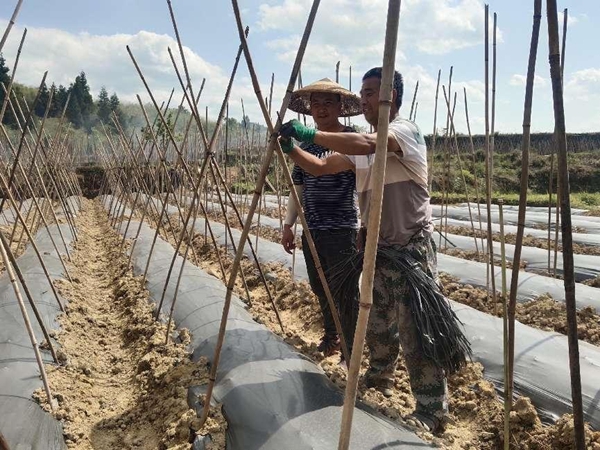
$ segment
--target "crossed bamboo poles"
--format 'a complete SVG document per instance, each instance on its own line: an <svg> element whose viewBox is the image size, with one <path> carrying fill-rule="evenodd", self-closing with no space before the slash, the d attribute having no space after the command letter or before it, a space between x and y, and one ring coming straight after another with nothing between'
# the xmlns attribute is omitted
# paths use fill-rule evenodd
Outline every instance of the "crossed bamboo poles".
<svg viewBox="0 0 600 450"><path fill-rule="evenodd" d="M60 225L57 227L62 246L58 245L54 235L50 231L51 221L60 224L54 205L55 200L64 212L64 217L75 239L76 235L72 211L72 196L80 195L81 191L76 183L72 169L73 154L69 155L65 143L68 136L68 128L63 136L64 110L61 125L55 136L50 139L44 129L53 94L52 89L41 120L37 124L32 111L40 99L40 93L46 78L45 72L33 103L29 106L26 101L17 98L12 88L22 48L27 34L25 29L19 45L9 86L2 86L5 96L0 111L0 188L3 194L0 204L0 210L6 220L5 205L12 214L14 221L7 220L7 224L12 224L12 230L6 235L0 232L0 252L28 334L42 380L43 387L52 410L55 406L48 383L38 340L26 305L25 298L31 309L55 364L59 362L53 343L20 266L16 252L26 244L31 246L40 264L58 308L66 313L43 257L34 239L35 231L41 226L47 232L53 247L68 279L71 279L63 257L63 251L69 259L69 249ZM15 138L11 136L1 122L7 110L11 112L17 125ZM5 32L0 47L2 47L22 2L19 2L10 25Z"/></svg>
<svg viewBox="0 0 600 450"><path fill-rule="evenodd" d="M45 219L44 209L37 200L35 194L38 189L42 188L45 198L52 199L51 195L58 196L61 207L63 207L67 221L72 230L73 234L76 235L76 231L73 224L70 209L65 194L68 193L76 194L80 193L74 181L72 173L68 172L65 167L70 162L72 162L73 156L69 157L66 151L60 151L68 136L68 129L64 130L64 136L60 131L50 143L41 144L43 134L44 120L37 132L37 139L32 132L36 128L35 124L32 120L32 114L28 110L26 116L21 109L20 103L16 98L17 109L12 105L10 85L6 91L8 102L3 105L3 112L8 106L15 117L20 117L19 124L21 133L21 137L17 146L13 145L8 137L6 131L2 128L5 137L8 141L9 145L14 161L11 169L6 171L10 173L7 181L3 174L0 178L2 182L2 187L7 193L7 197L12 209L16 212L18 223L21 223L22 227L21 237L15 240L19 243L22 239L22 234L25 233L28 239L33 243L30 228L26 225L31 222L36 223L42 222L46 228L49 222ZM561 199L562 215L563 224L568 224L569 221L568 185L565 181L566 165L566 158L564 158L564 150L566 147L564 139L564 113L561 112L561 104L562 86L560 86L562 74L556 75L562 70L558 63L558 54L564 58L564 50L562 53L558 51L558 39L557 26L555 26L556 12L556 3L548 1L548 5L549 17L552 21L549 31L551 39L551 64L553 83L553 89L555 93L555 101L557 120L557 134L560 140L559 157L564 159L564 161L559 161L559 174L561 178L561 184L558 185L561 192L557 197ZM578 430L578 445L580 444L579 439L582 435L579 431L580 426L584 423L577 418L582 417L577 410L579 409L580 397L578 403L577 378L577 361L576 354L576 334L574 343L571 332L570 337L570 349L574 347L575 351L571 351L571 359L572 369L575 374L573 377L573 402L575 410L576 428ZM15 272L18 277L18 270L12 271L12 265L16 270L18 266L11 251L10 245L16 237L16 223L11 234L10 242L6 242L6 237L2 236L2 255L13 285L18 293L18 287L15 282ZM55 158L55 161L65 163L64 166L55 163L50 165L51 170L47 171L52 181L52 185L49 191L36 162L40 144L44 158L49 165L50 161ZM568 295L571 300L568 305L569 319L569 328L571 331L574 327L574 292L571 292L572 288L572 279L569 278L567 273L565 277L565 283ZM202 176L196 184L193 177L189 176L190 183L194 189L194 197L189 207L191 209L187 216L191 215L191 211L195 210L194 221L197 214L198 206L202 209L202 203L198 201L198 205L194 204L195 198L199 197L199 190L201 186ZM134 200L130 191L128 194L126 189L122 190L123 194L128 200L132 200L134 208L138 201L140 189L148 188L143 177L139 176L136 180L138 189ZM24 204L22 200L26 193L31 193L33 201L31 206L28 210L25 218L20 211ZM210 154L211 161L209 167L215 184L218 190L218 184L215 174L215 170L218 174L218 166L212 161L213 156L210 151L210 146L208 147L206 160ZM493 138L494 108L492 107L492 117L491 134L489 138L488 150L487 154L490 155L493 150ZM567 235L562 237L565 244L566 252L565 268L568 272L569 245L569 237ZM178 151L179 163L187 173L191 170L186 165L184 156L185 150L183 148L183 153ZM450 112L449 98L445 96L447 107L449 113L450 131L454 128L452 123L453 109ZM29 155L29 168L26 172L23 166L27 156L22 157L24 145ZM192 105L193 117L200 125L200 121L196 106ZM122 144L129 143L122 130L119 130L119 138ZM126 186L124 174L120 173L117 179L119 185ZM144 214L148 208L154 205L149 196L146 200L146 205L143 210ZM36 143L32 152L29 142L26 138L27 133ZM186 249L186 256L191 244L191 235L193 235L193 224L192 231L187 235L188 239L188 245ZM242 38L242 43L248 61L249 54L245 40ZM275 145L272 137L269 147L271 157ZM172 193L174 198L176 197L175 187L171 186L166 194ZM38 176L35 180L33 184L27 180L33 174ZM18 186L16 182L21 178L25 185L24 187ZM61 232L61 238L68 256L68 249ZM158 147L155 136L152 137L153 147ZM50 207L54 220L58 220L54 210ZM251 213L249 212L246 224L251 223ZM60 258L60 253L53 239L54 247ZM203 131L202 136L206 149L206 137ZM219 204L224 205L223 199L219 194ZM229 200L234 203L231 195L226 190ZM260 198L260 193L255 192L253 203L257 196ZM130 157L133 163L136 155L132 153ZM166 175L167 184L172 185L169 177ZM528 146L528 139L526 145L525 133L524 135L524 147ZM164 121L159 108L159 115L162 123ZM202 167L202 171L206 171L206 162ZM184 232L187 228L187 224L188 218L185 222ZM236 17L239 25L239 10ZM186 69L186 75L189 84L189 76ZM182 188L179 199L181 200L183 193ZM26 311L23 306L22 310L25 317ZM177 151L177 147L173 140L174 146L174 150ZM491 161L486 163L486 167L491 165ZM27 330L31 330L31 326L29 322ZM5 169L9 168L7 164L3 164ZM236 257L240 252L239 247L236 253ZM190 83L189 88L191 96L192 91ZM524 123L524 129L530 125ZM280 158L284 158L277 149ZM491 223L488 216L488 228ZM30 334L33 342L36 338ZM542 2L536 1L536 12L537 10L537 4ZM159 176L160 172L158 170L155 175ZM492 174L488 174L488 182ZM249 211L253 212L252 204ZM494 96L492 96L492 105L494 102ZM275 131L271 124L271 131ZM3 37L2 45L6 38ZM52 153L47 153L48 148ZM521 220L519 225L522 230ZM47 390L48 397L50 398L50 394ZM495 91L493 87L492 91L493 95ZM261 106L264 106L261 98ZM572 244L570 256L572 256ZM64 266L64 262L61 257L61 261ZM57 296L57 300L60 305L60 301ZM345 444L339 444L341 448ZM26 289L24 282L22 286ZM169 139L174 139L171 135ZM147 161L151 161L150 156ZM162 158L160 162L165 162ZM489 187L488 189L488 199L489 197ZM568 229L568 225L563 226ZM513 268L513 278L515 272ZM449 135L452 136L452 130ZM221 177L221 183L224 179ZM236 211L239 219L239 213ZM248 232L245 237L248 238ZM141 152L138 154L145 155ZM164 204L168 201L165 199ZM35 342L33 347L36 348ZM398 9L400 2L398 1ZM260 190L262 193L262 185ZM17 198L21 199L17 202ZM488 229L488 237L490 242ZM516 267L518 271L518 263ZM21 296L21 300L21 304L23 304ZM236 6L234 1L234 8ZM413 105L415 103L413 98ZM416 114L416 107L414 113ZM5 199L1 201L4 203Z"/></svg>

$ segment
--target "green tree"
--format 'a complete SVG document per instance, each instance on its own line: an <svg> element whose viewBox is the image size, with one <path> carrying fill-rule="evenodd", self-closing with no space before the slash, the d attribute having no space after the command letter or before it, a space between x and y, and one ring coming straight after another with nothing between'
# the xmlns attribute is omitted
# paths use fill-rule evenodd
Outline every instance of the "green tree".
<svg viewBox="0 0 600 450"><path fill-rule="evenodd" d="M98 119L106 125L110 124L111 120L110 119L111 111L112 111L111 107L111 103L106 89L103 85L98 96L97 107L97 113Z"/></svg>
<svg viewBox="0 0 600 450"><path fill-rule="evenodd" d="M109 101L111 113L113 113L121 127L124 131L127 127L127 122L125 113L121 110L120 101L116 93L113 93L111 96ZM118 131L114 125L111 119L111 124L115 130Z"/></svg>
<svg viewBox="0 0 600 450"><path fill-rule="evenodd" d="M61 85L57 88L53 82L52 88L53 87L55 91L52 103L51 108L49 112L49 117L59 117L61 116L68 97L68 91L65 86Z"/></svg>
<svg viewBox="0 0 600 450"><path fill-rule="evenodd" d="M67 111L68 118L75 126L77 128L83 127L89 132L91 131L92 123L92 115L94 111L94 103L90 91L85 72L82 71L75 79L75 82L70 86L69 90L71 97Z"/></svg>
<svg viewBox="0 0 600 450"><path fill-rule="evenodd" d="M35 114L39 117L43 117L49 100L50 100L50 92L48 89L46 84L44 83L41 88L38 101L35 106L34 109Z"/></svg>

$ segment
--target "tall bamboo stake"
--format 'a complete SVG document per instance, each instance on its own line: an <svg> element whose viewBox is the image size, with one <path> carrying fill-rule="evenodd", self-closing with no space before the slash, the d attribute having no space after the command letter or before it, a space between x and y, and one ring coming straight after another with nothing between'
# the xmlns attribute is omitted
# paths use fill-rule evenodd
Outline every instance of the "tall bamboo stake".
<svg viewBox="0 0 600 450"><path fill-rule="evenodd" d="M498 201L500 229L501 257L502 278L503 322L503 345L504 367L504 449L509 450L510 428L510 413L512 401L512 397L508 397L512 392L509 386L509 380L510 376L508 356L508 308L507 295L506 272L506 264L505 241L503 215L503 199L499 198Z"/></svg>
<svg viewBox="0 0 600 450"><path fill-rule="evenodd" d="M4 116L8 102L10 98L10 94L12 90L13 85L22 49L27 33L27 29L25 28L18 48L12 72L9 83L7 89L7 93L5 96L0 113L0 122L3 122ZM15 115L15 118L18 122L18 119Z"/></svg>
<svg viewBox="0 0 600 450"><path fill-rule="evenodd" d="M18 0L18 2L14 10L8 25L0 41L0 51L1 53L3 47L12 28L15 22L23 2L23 0Z"/></svg>
<svg viewBox="0 0 600 450"><path fill-rule="evenodd" d="M8 254L11 253L10 247L4 246L5 242L3 238L0 242L0 252L5 266L23 318L32 346L41 376L43 385L51 409L53 412L55 408L48 382L44 365L35 335L18 285L15 276Z"/></svg>
<svg viewBox="0 0 600 450"><path fill-rule="evenodd" d="M368 227L361 284L359 310L345 394L338 450L347 450L350 442L352 423L359 373L370 311L373 299L373 286L379 234L387 155L388 130L392 98L392 84L394 76L395 61L401 0L390 0L388 7L382 76L379 95L379 110L375 158L371 175L373 181L371 194Z"/></svg>
<svg viewBox="0 0 600 450"><path fill-rule="evenodd" d="M550 73L551 73L557 149L558 173L561 207L564 281L568 331L569 355L574 424L575 441L577 450L585 450L585 431L584 427L579 354L579 346L577 332L577 324L573 253L571 212L568 171L567 148L562 77L560 63L560 54L557 5L556 0L547 0L547 9Z"/></svg>
<svg viewBox="0 0 600 450"><path fill-rule="evenodd" d="M526 83L523 119L523 136L521 144L522 154L522 161L520 185L519 206L515 247L508 308L508 356L509 374L507 385L507 398L512 400L514 361L515 322L516 304L519 276L519 270L525 225L524 223L526 214L529 171L529 156L534 80L541 19L541 8L542 0L535 0L534 4L533 25L530 47Z"/></svg>
<svg viewBox="0 0 600 450"><path fill-rule="evenodd" d="M434 113L433 126L431 146L431 158L429 166L429 190L431 194L433 191L433 184L434 162L434 157L437 134L437 121L438 99L440 82L441 74L441 69L439 69L438 72L434 108Z"/></svg>
<svg viewBox="0 0 600 450"><path fill-rule="evenodd" d="M237 0L231 0L238 28L238 32L256 96L272 136L263 161L250 207L246 219L240 240L243 243L248 237L252 223L253 214L257 206L261 190L264 184L273 154L274 149L278 148L278 154L283 160L283 155L275 134L281 125L280 119L274 128L272 124L260 88L244 32ZM216 345L210 373L203 411L200 420L200 425L204 424L207 418L221 353L232 296L243 253L243 246L239 245L232 266L219 331L219 335ZM312 28L320 0L314 0L300 44L285 95L281 105L280 118L287 109L295 82ZM339 317L336 323L339 327Z"/></svg>
<svg viewBox="0 0 600 450"><path fill-rule="evenodd" d="M465 87L463 87L464 99L466 122L468 133L473 165L474 185L475 189L478 212L478 217L479 227L481 239L481 244L482 254L487 253L484 244L482 221L481 204L481 198L480 196L478 179L476 167L476 153L470 126L470 125L467 96L467 92Z"/></svg>
<svg viewBox="0 0 600 450"><path fill-rule="evenodd" d="M476 252L479 253L478 245L472 213L470 201L470 197L468 189L465 175L463 171L462 164L455 125L454 124L454 111L451 111L448 97L446 93L445 86L443 86L443 90L445 102L447 107L450 120L450 131L451 135L454 139L454 146L456 151L457 157L458 166L462 179L465 192L468 209L472 232L475 244Z"/></svg>
<svg viewBox="0 0 600 450"><path fill-rule="evenodd" d="M414 110L415 108L415 104L417 96L419 85L419 81L417 80L415 87L415 88L412 101L411 106L409 117L409 120L414 120L413 117Z"/></svg>
<svg viewBox="0 0 600 450"><path fill-rule="evenodd" d="M206 155L206 159L210 159L211 163L211 170L215 169L221 179L223 178L214 159L213 149L225 114L225 110L229 97L242 49L240 45L227 89L224 97L210 142L209 143L205 132L194 105L190 105L192 110L197 114L192 114L200 131ZM240 239L240 243L242 250L244 247L243 242L247 241L249 247L268 297L283 333L283 326L270 289L267 282L250 238L247 235L245 239ZM201 206L206 222L209 226L212 241L217 251L217 257L221 258L214 237L210 228L209 220L202 206ZM183 83L178 69L173 59L172 60L175 72L183 89ZM232 207L242 225L241 217L235 204L232 198ZM241 273L242 280L248 294L248 301L251 301L244 274ZM198 183L200 183L204 175L205 165L199 173L199 179ZM246 29L241 31L245 40L250 30L247 26ZM185 59L180 41L179 43L182 61ZM227 195L231 198L228 189L225 183L224 188ZM178 149L170 132L169 135L176 149ZM271 117L265 109L265 116L268 120ZM185 77L188 77L188 85L191 85L188 72ZM184 93L189 102L189 97ZM232 242L234 238L230 235ZM184 170L187 167L184 163Z"/></svg>
<svg viewBox="0 0 600 450"><path fill-rule="evenodd" d="M558 182L557 184L556 211L554 250L554 256L553 275L556 279L557 273L558 247L559 237L560 215L560 186ZM567 28L568 20L568 10L569 9L565 8L563 14L563 31L562 38L561 61L560 69L561 71L561 79L564 79L564 68L566 49ZM564 90L564 83L563 88Z"/></svg>
<svg viewBox="0 0 600 450"><path fill-rule="evenodd" d="M484 45L485 69L485 123L486 145L486 190L487 212L487 228L488 250L488 274L491 282L492 298L493 304L496 305L496 291L494 265L494 260L493 237L491 215L491 199L492 181L491 162L492 158L491 151L492 151L490 135L490 119L489 96L489 5L485 4L485 41ZM488 297L489 295L489 284L488 286Z"/></svg>

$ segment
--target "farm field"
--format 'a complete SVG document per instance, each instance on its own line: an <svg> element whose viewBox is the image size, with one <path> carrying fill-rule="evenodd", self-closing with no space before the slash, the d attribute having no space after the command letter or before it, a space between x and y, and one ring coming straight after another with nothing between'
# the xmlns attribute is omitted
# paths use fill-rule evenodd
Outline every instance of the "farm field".
<svg viewBox="0 0 600 450"><path fill-rule="evenodd" d="M599 69L584 69L580 51L564 59L567 39L579 47L595 11L561 9L555 0L537 0L511 9L510 21L497 23L496 6L477 0L344 2L344 15L331 10L333 2L272 0L258 4L217 2L199 11L194 3L149 0L133 11L130 2L114 5L110 28L91 1L81 0L78 21L62 6L15 0L0 6L0 409L0 450L337 450L424 449L473 450L600 450L600 135L593 120ZM347 230L352 250L342 250L339 238ZM327 78L312 80L328 64ZM443 70L452 55L461 63ZM473 73L475 47L481 72ZM336 255L333 262L317 246ZM332 314L330 327L323 295Z"/></svg>

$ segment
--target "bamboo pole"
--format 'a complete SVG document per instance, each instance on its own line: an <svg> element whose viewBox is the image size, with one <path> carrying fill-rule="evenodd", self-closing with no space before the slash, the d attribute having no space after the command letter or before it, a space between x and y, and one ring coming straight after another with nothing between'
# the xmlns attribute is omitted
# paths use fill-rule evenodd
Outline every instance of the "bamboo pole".
<svg viewBox="0 0 600 450"><path fill-rule="evenodd" d="M434 157L435 149L437 134L437 121L438 99L440 82L441 74L441 70L439 68L438 73L435 98L434 109L433 128L432 135L431 154L431 158L429 166L429 189L430 193L433 192L433 184L434 162Z"/></svg>
<svg viewBox="0 0 600 450"><path fill-rule="evenodd" d="M24 129L19 140L19 144L17 150L15 154L13 163L10 171L9 178L7 185L12 186L15 178L19 160L21 156L24 142L26 141L26 131L29 127L31 123L32 117L31 110L29 114L28 114ZM45 80L47 75L47 70L44 74L36 95L34 102L35 105L39 100L40 93L43 85L45 84ZM7 197L3 197L0 201L0 210L2 210L5 204L6 198ZM5 128L2 126L3 130ZM1 126L1 120L0 123Z"/></svg>
<svg viewBox="0 0 600 450"><path fill-rule="evenodd" d="M274 133L279 129L281 123L279 119L275 128L272 124L260 88L244 32L237 0L232 0L239 36L256 96L271 134L270 142L265 155L263 161L240 241L244 242L248 237L252 223L253 215L258 203L260 192L264 184L273 154L276 147L282 160L283 156L279 143ZM232 266L219 330L219 334L215 348L202 414L200 420L200 427L204 424L207 418L221 353L232 296L243 253L243 246L239 245ZM290 77L287 89L282 102L280 117L284 114L287 109L295 82L312 28L320 0L314 0L300 44ZM339 318L337 322L339 327Z"/></svg>
<svg viewBox="0 0 600 450"><path fill-rule="evenodd" d="M446 118L446 125L444 137L444 150L442 168L442 180L443 178L442 189L441 220L440 226L444 231L443 236L445 240L443 245L446 246L447 238L447 219L449 196L450 155L448 150L450 123L449 119L450 111L448 111ZM453 65L450 68L448 83L448 91L451 92L453 72ZM441 248L442 242L442 235L440 234L439 248ZM444 213L444 204L446 208ZM444 218L446 219L444 223Z"/></svg>
<svg viewBox="0 0 600 450"><path fill-rule="evenodd" d="M387 155L388 130L392 98L392 86L393 82L401 0L390 0L388 6L385 42L382 75L379 94L379 110L375 158L371 175L373 181L371 195L367 237L366 242L360 293L359 312L347 380L344 402L338 450L347 450L350 443L352 423L359 373L368 323L369 315L373 299L373 286L379 234Z"/></svg>
<svg viewBox="0 0 600 450"><path fill-rule="evenodd" d="M32 203L40 215L43 225L47 229L48 235L69 281L71 281L71 277L67 267L53 237L48 228L49 224L44 214L42 209L39 205L34 191L29 182L31 175L32 169L35 169L39 183L42 187L43 193L50 203L50 211L56 223L59 223L58 218L52 204L52 200L44 182L43 178L36 160L42 139L42 135L45 123L53 97L53 90L52 88L38 132L38 136L35 140L35 145L33 153L27 142L26 147L31 159L30 169L28 174L25 173L21 163L17 164L20 172L24 178L26 183L30 188L32 199ZM68 259L70 260L70 252L61 228L57 227L64 248ZM14 115L15 111L11 101L9 105ZM9 141L9 145L14 154L14 150ZM22 116L23 115L18 102L19 110ZM6 139L8 137L3 129ZM33 231L37 228L32 227ZM22 233L25 231L22 228Z"/></svg>
<svg viewBox="0 0 600 450"><path fill-rule="evenodd" d="M475 189L477 203L479 228L481 239L481 244L482 254L486 254L484 243L482 222L481 217L482 217L481 208L481 198L480 196L478 179L476 167L476 153L470 126L469 114L468 109L467 92L465 87L463 87L465 110L466 122L468 133L473 164L474 185Z"/></svg>
<svg viewBox="0 0 600 450"><path fill-rule="evenodd" d="M467 202L469 215L476 251L479 254L479 250L472 213L468 189L465 175L463 169L457 137L456 129L454 123L454 111L450 111L450 106L449 99L445 90L445 86L443 86L443 91L445 102L447 107L450 120L450 132L454 139L454 145L456 152L459 171L460 171Z"/></svg>
<svg viewBox="0 0 600 450"><path fill-rule="evenodd" d="M519 207L517 225L517 230L514 254L508 309L508 378L506 382L506 397L509 401L509 407L512 407L513 378L514 366L515 324L516 302L519 280L519 270L524 232L527 201L529 170L529 155L534 82L541 18L541 10L542 0L534 0L534 7L532 31L528 63L525 93L523 119L523 136L521 144L522 156L522 161L520 185ZM505 421L510 420L506 416ZM509 426L505 422L505 427Z"/></svg>
<svg viewBox="0 0 600 450"><path fill-rule="evenodd" d="M201 135L206 155L211 161L211 170L215 169L222 181L222 176L214 159L213 149L221 126L225 111L229 98L233 82L237 69L242 50L242 46L239 47L228 86L224 97L210 142L208 142L206 135L201 122L197 114L191 114L195 119ZM245 241L247 241L249 247L268 297L275 313L283 333L283 327L278 310L276 306L270 289L267 282L250 238L246 237ZM228 195L232 203L232 207L241 225L242 219L225 183L223 183L226 195ZM172 57L175 72L182 87L183 83L177 67ZM217 252L217 257L220 258L217 246L209 224L209 229L213 243ZM245 275L241 273L242 280L248 294L248 301L251 302L251 300L245 279ZM250 31L247 26L243 33L245 39ZM203 207L202 208L206 223L210 223ZM204 169L200 172L199 179L200 184L204 173ZM245 245L241 245L244 239L240 239L240 244L243 249ZM197 111L193 105L191 105L192 111ZM185 93L187 99L189 104L189 99ZM230 235L232 242L234 238ZM185 58L182 52L181 57ZM184 170L187 166L184 163ZM188 79L188 86L190 84ZM267 113L266 117L269 117Z"/></svg>
<svg viewBox="0 0 600 450"><path fill-rule="evenodd" d="M5 245L5 241L3 238L0 242L0 252L5 266L23 318L31 343L38 366L42 380L42 383L51 409L53 412L55 408L47 378L43 360L39 349L37 340L30 321L19 287L17 283L12 265L11 266L9 255L11 252L10 248Z"/></svg>
<svg viewBox="0 0 600 450"><path fill-rule="evenodd" d="M0 41L0 52L1 52L11 30L15 22L23 2L23 0L18 0L17 5L16 5L8 25Z"/></svg>
<svg viewBox="0 0 600 450"><path fill-rule="evenodd" d="M509 386L509 381L510 375L508 359L508 349L509 345L508 338L508 308L507 295L506 272L506 264L505 241L503 214L503 199L499 198L498 201L499 212L500 232L501 256L502 279L503 321L503 345L504 367L504 449L509 450L510 430L510 413L512 402L512 391Z"/></svg>
<svg viewBox="0 0 600 450"><path fill-rule="evenodd" d="M553 270L553 275L556 279L557 275L558 246L559 238L560 214L560 186L558 182L557 185L556 210L554 249ZM564 73L564 68L566 49L566 43L568 19L568 9L565 7L563 14L563 31L562 38L561 63L560 67L561 73L561 79L563 79Z"/></svg>
<svg viewBox="0 0 600 450"><path fill-rule="evenodd" d="M577 450L585 450L585 430L584 426L578 339L573 255L572 228L568 171L567 148L562 76L561 72L557 4L556 0L547 0L548 37L550 70L552 82L553 101L557 147L558 184L560 191L563 255L563 267L567 318L569 351L575 442Z"/></svg>
<svg viewBox="0 0 600 450"><path fill-rule="evenodd" d="M13 85L22 49L27 33L27 29L25 28L21 39L18 48L9 83L7 89L7 93L5 96L0 113L0 123L3 121L7 105L10 99L10 94L12 90ZM18 118L15 114L15 118L18 123Z"/></svg>
<svg viewBox="0 0 600 450"><path fill-rule="evenodd" d="M411 106L409 117L409 120L414 120L413 115L415 107L415 104L417 96L419 85L419 81L417 80L415 87L415 88L412 101Z"/></svg>
<svg viewBox="0 0 600 450"><path fill-rule="evenodd" d="M485 123L486 145L486 191L487 213L487 228L488 250L488 275L491 282L492 297L492 301L495 306L496 302L496 289L494 267L494 260L493 237L491 218L491 191L492 187L491 178L492 180L491 163L492 157L491 153L492 149L490 135L490 120L489 97L489 5L485 4L485 34L484 38L485 76ZM488 286L488 297L489 295L489 284Z"/></svg>

